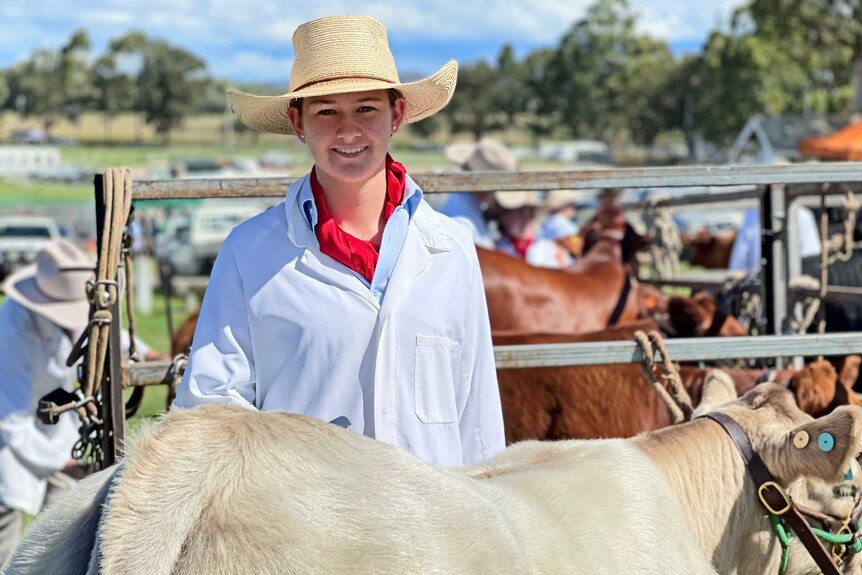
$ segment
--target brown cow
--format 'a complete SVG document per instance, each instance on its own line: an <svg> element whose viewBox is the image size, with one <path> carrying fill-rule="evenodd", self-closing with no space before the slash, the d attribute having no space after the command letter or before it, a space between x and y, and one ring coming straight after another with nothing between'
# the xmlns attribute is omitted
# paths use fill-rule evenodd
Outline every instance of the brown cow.
<svg viewBox="0 0 862 575"><path fill-rule="evenodd" d="M627 437L670 425L672 421L668 408L646 380L639 366L630 364L616 365L576 366L521 369L501 369L497 371L503 410L507 444L530 439L545 439ZM794 376L796 383L792 389L803 412L823 414L841 404L861 404L853 393L848 394L838 379L832 366L825 360L818 360L798 373L784 369L776 375L775 382L786 383ZM680 366L680 374L695 406L699 401L704 378L711 368L702 369L694 366ZM763 374L763 370L743 369L726 369L740 394L754 386ZM830 398L825 409L822 400L823 395Z"/></svg>
<svg viewBox="0 0 862 575"><path fill-rule="evenodd" d="M627 437L670 425L672 421L667 405L660 399L644 376L640 366L631 364L498 369L497 373L503 411L507 443L530 439L545 439ZM830 364L826 360L813 363L798 373L792 370L781 370L773 374L772 381L787 384L794 376L797 383L791 387L803 412L822 415L838 405L857 401L843 380L851 380L853 362L843 371L841 381ZM622 326L596 333L567 336L556 334L494 334L495 345L510 345L625 340L631 338L635 329L650 330L654 324L647 320L630 326ZM680 375L694 405L698 404L706 375L711 369L682 365ZM750 389L768 373L757 369L724 369L733 379L739 395Z"/></svg>
<svg viewBox="0 0 862 575"><path fill-rule="evenodd" d="M708 230L702 229L697 231L694 237L683 239L690 253L689 261L693 265L698 265L710 269L727 269L733 244L736 236L736 232L729 232L721 234L714 234Z"/></svg>
<svg viewBox="0 0 862 575"><path fill-rule="evenodd" d="M183 322L173 333L171 337L171 351L173 357L179 354L188 354L190 350L194 335L200 312L199 308L188 315Z"/></svg>
<svg viewBox="0 0 862 575"><path fill-rule="evenodd" d="M511 331L577 334L600 330L612 324L631 322L640 315L637 291L637 281L622 263L619 232L605 231L595 242L592 248L568 270L557 270L534 267L516 258L500 252L478 249L492 331Z"/></svg>
<svg viewBox="0 0 862 575"><path fill-rule="evenodd" d="M810 364L790 378L788 387L794 394L801 409L816 418L829 413L841 405L862 405L862 401L851 388L856 380L862 358L857 355L845 357L839 373L830 361L819 360Z"/></svg>

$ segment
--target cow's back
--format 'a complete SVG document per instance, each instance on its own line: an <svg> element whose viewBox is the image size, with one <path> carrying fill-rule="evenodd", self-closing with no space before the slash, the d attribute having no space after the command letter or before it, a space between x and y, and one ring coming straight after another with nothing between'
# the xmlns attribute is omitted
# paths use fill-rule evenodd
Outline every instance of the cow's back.
<svg viewBox="0 0 862 575"><path fill-rule="evenodd" d="M511 524L516 536L532 554L531 560L536 573L631 573L665 575L670 573L711 574L715 572L701 549L695 543L695 537L684 514L663 473L645 453L627 441L617 439L570 442L525 442L511 447L485 464L468 470L469 474L486 482L483 488L498 506L509 508Z"/></svg>
<svg viewBox="0 0 862 575"><path fill-rule="evenodd" d="M221 406L205 406L168 415L165 423L137 445L128 457L123 477L113 490L103 532L103 572L160 575L202 573L332 573L358 571L373 573L502 573L623 572L636 564L640 573L659 575L681 569L687 573L712 573L656 468L633 447L622 444L570 444L587 452L537 465L527 465L524 472L482 479L469 470L436 468L402 450L307 417L269 412L257 413ZM541 458L545 447L535 443L512 452L516 461L525 450ZM655 543L670 534L671 543L657 549ZM624 535L625 545L605 545Z"/></svg>
<svg viewBox="0 0 862 575"><path fill-rule="evenodd" d="M304 574L361 571L380 573L424 573L531 572L517 541L512 539L504 517L468 487L472 483L457 473L432 466L401 450L308 417L272 412L252 413L240 408L209 405L171 412L152 435L140 441L127 460L127 470L114 491L104 527L103 566L106 573L188 574L211 573L259 573ZM147 545L141 545L141 534L147 534Z"/></svg>

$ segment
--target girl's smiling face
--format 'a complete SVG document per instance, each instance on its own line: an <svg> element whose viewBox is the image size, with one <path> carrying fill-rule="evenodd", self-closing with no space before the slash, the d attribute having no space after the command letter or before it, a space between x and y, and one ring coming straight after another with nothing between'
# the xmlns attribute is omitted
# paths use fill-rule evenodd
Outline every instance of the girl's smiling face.
<svg viewBox="0 0 862 575"><path fill-rule="evenodd" d="M318 178L324 189L334 189L339 184L349 183L362 184L384 168L390 139L400 126L404 116L405 100L399 96L392 105L387 89L361 92L329 95L304 99L301 108L291 107L289 113L294 130L308 145L314 160Z"/></svg>

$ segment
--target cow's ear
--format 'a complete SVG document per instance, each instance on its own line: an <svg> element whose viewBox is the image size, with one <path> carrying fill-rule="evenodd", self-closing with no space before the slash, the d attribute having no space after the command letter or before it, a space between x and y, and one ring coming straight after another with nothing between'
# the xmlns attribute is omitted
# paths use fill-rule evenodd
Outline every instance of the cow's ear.
<svg viewBox="0 0 862 575"><path fill-rule="evenodd" d="M731 376L722 370L714 369L707 374L704 381L701 400L691 416L694 418L703 415L712 411L717 407L721 405L737 398L736 388Z"/></svg>
<svg viewBox="0 0 862 575"><path fill-rule="evenodd" d="M789 481L801 476L820 477L829 482L838 482L847 471L849 460L856 457L862 450L862 409L852 406L841 406L830 414L798 427L787 436L782 451L788 456L780 458L784 479Z"/></svg>

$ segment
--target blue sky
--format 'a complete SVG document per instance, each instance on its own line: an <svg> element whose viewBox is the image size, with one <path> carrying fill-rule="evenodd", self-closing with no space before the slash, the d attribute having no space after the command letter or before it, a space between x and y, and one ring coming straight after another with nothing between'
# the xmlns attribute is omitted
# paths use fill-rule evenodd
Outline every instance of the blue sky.
<svg viewBox="0 0 862 575"><path fill-rule="evenodd" d="M58 49L79 27L88 31L96 53L102 52L108 41L134 28L184 48L206 60L212 76L243 82L286 83L292 60L291 34L299 23L325 15L361 13L376 17L385 24L401 75L433 72L450 58L463 62L495 57L504 43L511 43L519 57L538 47L555 45L572 23L581 18L593 0L440 0L433 2L414 0L385 1L375 0L146 0L0 0L0 68L7 68L40 48ZM639 30L668 42L676 53L698 51L712 29L726 28L732 10L741 0L629 0L638 15Z"/></svg>

